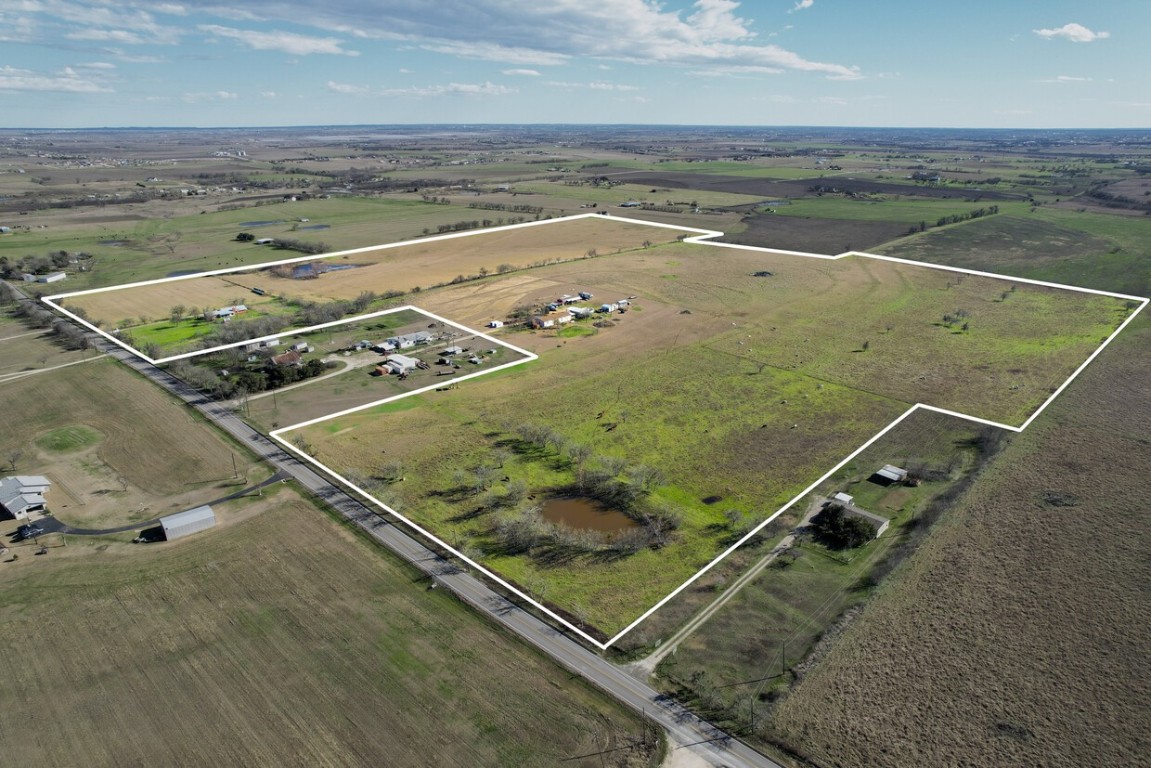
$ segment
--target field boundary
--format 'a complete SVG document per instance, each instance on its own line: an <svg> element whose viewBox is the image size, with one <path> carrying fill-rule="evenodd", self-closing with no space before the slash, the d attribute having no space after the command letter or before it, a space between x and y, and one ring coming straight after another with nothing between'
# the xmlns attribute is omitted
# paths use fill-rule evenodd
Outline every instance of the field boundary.
<svg viewBox="0 0 1151 768"><path fill-rule="evenodd" d="M711 561L608 640L602 642L386 504L283 437L287 432L434 390L436 384L274 430L268 435L290 452L333 477L426 538L539 610L596 648L606 650L681 593L878 440L917 411L925 410L1016 433L1024 431L1102 352L1151 302L1150 298L899 258L851 250L835 255L819 254L719 242L724 232L615 216L612 220L696 234L682 238L683 242L715 247L833 261L849 257L866 258L943 271L1127 300L1137 304L1118 327L1106 337L1048 398L1019 425L1010 425L922 403L914 404ZM206 349L156 360L72 313L58 302L71 297L222 274L250 271L271 266L326 259L426 242L458 238L608 215L600 212L576 215L397 242L315 256L302 257L55 295L42 299L44 303L133 354L154 365L270 339L289 333L303 333L365 320L398 311L411 310L524 355L521 359L453 379L460 382L539 359L536 354L411 305Z"/></svg>

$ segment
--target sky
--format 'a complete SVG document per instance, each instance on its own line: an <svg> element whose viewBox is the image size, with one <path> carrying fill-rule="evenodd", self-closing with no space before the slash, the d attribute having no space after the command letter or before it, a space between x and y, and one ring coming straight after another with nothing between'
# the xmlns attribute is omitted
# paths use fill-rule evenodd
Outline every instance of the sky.
<svg viewBox="0 0 1151 768"><path fill-rule="evenodd" d="M786 125L1000 128L1146 128L1151 126L1151 60L1142 49L1151 41L1151 3L1146 0L968 0L962 4L921 0L346 0L248 0L230 5L207 1L0 0L0 127L255 126L389 124L607 124Z"/></svg>

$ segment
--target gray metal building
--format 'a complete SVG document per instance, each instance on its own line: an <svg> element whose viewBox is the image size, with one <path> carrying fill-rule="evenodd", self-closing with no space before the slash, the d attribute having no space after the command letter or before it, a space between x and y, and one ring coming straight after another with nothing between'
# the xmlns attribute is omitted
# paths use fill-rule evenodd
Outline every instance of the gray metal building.
<svg viewBox="0 0 1151 768"><path fill-rule="evenodd" d="M162 517L160 521L166 540L170 541L176 539L214 527L216 523L215 513L209 505L205 505L190 510Z"/></svg>

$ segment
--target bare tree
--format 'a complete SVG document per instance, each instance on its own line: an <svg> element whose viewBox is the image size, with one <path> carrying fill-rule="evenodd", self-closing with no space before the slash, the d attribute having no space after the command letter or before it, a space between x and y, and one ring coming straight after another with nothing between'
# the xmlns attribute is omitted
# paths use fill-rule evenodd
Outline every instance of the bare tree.
<svg viewBox="0 0 1151 768"><path fill-rule="evenodd" d="M12 471L15 472L17 468L17 464L24 454L21 448L16 448L9 451L8 456L9 463Z"/></svg>

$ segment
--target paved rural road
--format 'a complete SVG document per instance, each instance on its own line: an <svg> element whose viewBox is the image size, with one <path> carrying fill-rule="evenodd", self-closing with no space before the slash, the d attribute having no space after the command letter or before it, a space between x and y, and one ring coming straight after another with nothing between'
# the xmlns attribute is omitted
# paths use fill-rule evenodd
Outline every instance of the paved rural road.
<svg viewBox="0 0 1151 768"><path fill-rule="evenodd" d="M712 765L736 768L781 768L777 764L697 716L622 669L594 653L559 630L492 590L487 584L424 546L404 529L383 519L377 512L349 494L245 423L223 404L214 402L170 374L101 339L99 347L194 407L278 469L286 473L345 517L363 528L383 544L430 575L437 582L561 664L635 710L644 713L668 731L672 748L689 748Z"/></svg>

